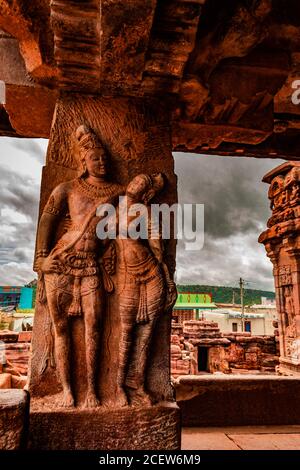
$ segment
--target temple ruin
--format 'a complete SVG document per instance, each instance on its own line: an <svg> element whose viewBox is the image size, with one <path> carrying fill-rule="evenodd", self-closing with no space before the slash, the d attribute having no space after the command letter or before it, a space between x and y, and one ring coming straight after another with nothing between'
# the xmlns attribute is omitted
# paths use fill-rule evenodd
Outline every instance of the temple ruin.
<svg viewBox="0 0 300 470"><path fill-rule="evenodd" d="M166 243L124 243L119 235L115 244L107 246L96 239L97 205L110 203L118 209L118 197L123 194L130 204L143 202L147 206L153 201L171 205L177 202L177 184L172 153L176 151L207 155L284 159L289 162L264 179L271 184L270 194L274 215L261 239L273 263L280 320L280 361L282 373L297 374L300 365L298 237L298 158L300 137L299 79L300 73L300 3L296 0L104 0L0 0L0 135L21 138L48 138L49 143L41 184L40 211L34 267L39 277L38 295L33 335L29 385L30 405L29 448L34 449L157 449L175 450L180 448L180 413L170 379L170 340L172 307L177 299L174 281L176 240L171 239ZM21 391L10 401L3 395L5 411L20 401L20 416L26 415L26 393ZM15 446L21 446L20 433L16 433Z"/></svg>

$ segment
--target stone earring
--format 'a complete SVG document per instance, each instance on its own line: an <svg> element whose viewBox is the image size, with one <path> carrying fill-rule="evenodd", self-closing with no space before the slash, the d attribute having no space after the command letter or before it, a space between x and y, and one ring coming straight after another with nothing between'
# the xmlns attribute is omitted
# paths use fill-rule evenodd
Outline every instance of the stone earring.
<svg viewBox="0 0 300 470"><path fill-rule="evenodd" d="M81 160L82 169L81 176L82 176L86 175L87 171L87 168L86 163L84 159Z"/></svg>

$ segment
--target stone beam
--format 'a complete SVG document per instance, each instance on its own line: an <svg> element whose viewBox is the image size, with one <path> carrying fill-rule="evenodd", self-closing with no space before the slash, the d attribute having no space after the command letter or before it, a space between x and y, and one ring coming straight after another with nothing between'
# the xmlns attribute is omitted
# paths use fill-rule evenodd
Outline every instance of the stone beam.
<svg viewBox="0 0 300 470"><path fill-rule="evenodd" d="M49 89L41 85L36 84L26 70L26 65L19 49L18 40L10 35L0 31L0 80L5 83L5 103L1 106L0 117L0 135L5 135L21 137L41 137L48 138L50 130L57 94L56 90Z"/></svg>
<svg viewBox="0 0 300 470"><path fill-rule="evenodd" d="M283 5L277 0L264 0L244 2L237 0L229 6L220 0L132 0L125 2L118 0L87 1L47 0L35 0L31 2L1 0L0 5L0 24L17 42L9 49L7 38L2 41L8 62L4 62L0 73L7 82L8 91L11 96L2 115L1 135L38 136L49 137L56 91L90 93L106 96L163 97L172 107L171 123L173 150L193 153L294 159L298 159L300 126L298 117L300 110L291 100L293 82L299 76L300 26L297 1L291 0ZM21 52L22 82L11 64L15 60L17 47ZM28 122L29 96L36 118Z"/></svg>
<svg viewBox="0 0 300 470"><path fill-rule="evenodd" d="M25 63L27 72L37 81L43 83L51 83L55 78L56 72L53 60L53 40L49 20L49 0L38 0L30 2L23 0L15 0L11 1L5 0L0 0L0 28L18 40L20 51Z"/></svg>

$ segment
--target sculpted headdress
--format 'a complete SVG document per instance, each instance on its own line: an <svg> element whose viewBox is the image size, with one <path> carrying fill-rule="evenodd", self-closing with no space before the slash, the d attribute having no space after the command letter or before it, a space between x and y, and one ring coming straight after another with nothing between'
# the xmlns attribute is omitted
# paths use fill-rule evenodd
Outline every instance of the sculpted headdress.
<svg viewBox="0 0 300 470"><path fill-rule="evenodd" d="M87 125L82 125L77 128L76 133L76 137L78 144L79 149L84 153L89 151L90 150L98 147L102 147L102 144L100 140L93 130L86 126Z"/></svg>

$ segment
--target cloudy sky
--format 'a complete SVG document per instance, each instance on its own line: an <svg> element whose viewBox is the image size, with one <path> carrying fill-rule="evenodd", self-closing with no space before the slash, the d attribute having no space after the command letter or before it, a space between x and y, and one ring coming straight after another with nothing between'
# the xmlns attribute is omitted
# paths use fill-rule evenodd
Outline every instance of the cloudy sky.
<svg viewBox="0 0 300 470"><path fill-rule="evenodd" d="M267 185L261 183L262 176L270 169L276 166L281 161L204 156L178 153L174 155L179 184L179 200L183 203L200 203L205 205L205 240L203 249L198 252L185 251L183 242L179 242L177 261L177 282L182 283L237 286L239 277L254 282L248 285L253 288L273 290L272 269L271 264L265 255L264 248L257 243L258 236L264 229L269 213L267 194ZM0 284L21 285L32 280L36 276L32 271L32 264L38 208L41 172L47 145L47 140L14 139L1 137L0 142L0 280Z"/></svg>

